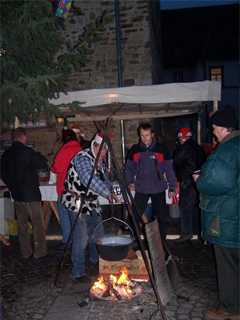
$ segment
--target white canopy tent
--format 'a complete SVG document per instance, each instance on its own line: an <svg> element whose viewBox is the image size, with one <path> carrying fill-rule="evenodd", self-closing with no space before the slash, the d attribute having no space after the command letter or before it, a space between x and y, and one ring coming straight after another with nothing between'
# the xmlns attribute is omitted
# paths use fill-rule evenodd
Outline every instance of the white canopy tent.
<svg viewBox="0 0 240 320"><path fill-rule="evenodd" d="M221 83L216 81L201 81L203 82L183 83L175 83L158 85L125 87L102 89L97 89L68 92L68 94L60 93L59 98L50 100L49 102L56 105L61 105L61 110L64 115L75 115L74 121L99 121L104 120L109 117L120 120L130 119L151 118L179 116L198 112L204 108L207 101L214 101L216 104L221 98ZM66 104L77 102L81 106L79 110L73 111Z"/></svg>

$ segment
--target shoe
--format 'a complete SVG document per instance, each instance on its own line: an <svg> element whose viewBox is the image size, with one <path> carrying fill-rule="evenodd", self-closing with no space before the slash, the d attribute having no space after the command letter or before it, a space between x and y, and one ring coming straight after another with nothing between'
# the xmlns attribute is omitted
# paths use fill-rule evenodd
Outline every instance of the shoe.
<svg viewBox="0 0 240 320"><path fill-rule="evenodd" d="M29 261L33 260L33 254L32 253L31 255L27 257L23 257L21 258L25 261Z"/></svg>
<svg viewBox="0 0 240 320"><path fill-rule="evenodd" d="M174 241L175 242L179 243L182 242L189 240L193 237L191 236L180 236L179 238Z"/></svg>
<svg viewBox="0 0 240 320"><path fill-rule="evenodd" d="M34 259L39 260L46 258L47 258L50 256L47 254L44 255L39 257L34 255Z"/></svg>
<svg viewBox="0 0 240 320"><path fill-rule="evenodd" d="M240 315L235 314L231 314L221 310L219 308L215 307L216 308L208 308L206 311L206 316L210 318L211 319L217 319L219 320L224 319L229 320L236 319L240 319Z"/></svg>
<svg viewBox="0 0 240 320"><path fill-rule="evenodd" d="M80 283L91 283L91 279L86 275L83 275L83 276L75 278L75 280L79 282Z"/></svg>

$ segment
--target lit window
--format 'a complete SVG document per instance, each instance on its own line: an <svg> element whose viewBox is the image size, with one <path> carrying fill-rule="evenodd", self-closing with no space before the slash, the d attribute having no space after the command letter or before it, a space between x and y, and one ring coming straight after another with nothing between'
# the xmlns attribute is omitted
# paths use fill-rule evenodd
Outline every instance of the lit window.
<svg viewBox="0 0 240 320"><path fill-rule="evenodd" d="M214 67L210 68L210 77L211 81L218 81L222 82L222 68L220 67Z"/></svg>

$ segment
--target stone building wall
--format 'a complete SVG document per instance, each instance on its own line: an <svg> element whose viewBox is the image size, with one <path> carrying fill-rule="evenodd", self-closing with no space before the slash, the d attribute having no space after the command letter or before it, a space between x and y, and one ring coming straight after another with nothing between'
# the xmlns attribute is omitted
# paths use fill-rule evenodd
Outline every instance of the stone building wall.
<svg viewBox="0 0 240 320"><path fill-rule="evenodd" d="M117 87L118 83L117 53L116 38L115 15L115 1L106 1L74 1L84 12L84 16L75 17L71 15L67 18L66 23L67 29L65 33L66 38L71 41L72 44L76 44L78 37L83 31L83 27L90 23L94 23L97 18L101 17L102 13L106 11L108 17L112 18L112 22L108 23L105 28L104 32L101 33L102 41L88 44L88 48L87 52L88 62L86 66L78 73L73 73L70 78L69 85L69 91L73 91L85 89ZM152 61L150 49L150 35L148 9L147 0L141 1L132 0L125 1L119 0L119 6L120 18L121 38L122 74L123 86L136 85L148 85L152 84Z"/></svg>
<svg viewBox="0 0 240 320"><path fill-rule="evenodd" d="M67 30L64 35L74 44L77 40L77 36L82 33L83 27L90 22L94 23L95 19L101 16L104 11L107 10L107 16L112 18L112 22L106 25L105 30L101 35L102 41L88 45L88 63L80 73L73 73L70 78L69 87L69 91L73 91L85 89L118 87L117 48L116 39L115 16L115 1L97 1L76 1L76 4L80 6L84 13L84 16L76 17L69 16L67 20ZM148 1L144 0L139 1L133 0L124 1L120 0L119 3L121 39L122 75L122 86L143 85L152 85L152 62L150 38ZM114 136L114 141L113 145L119 164L122 165L122 153L120 125L120 121L111 121L109 129ZM136 132L139 120L125 121L126 148L128 148L138 140ZM92 122L73 122L79 125L85 134L86 139L91 139L96 131L96 128ZM69 122L69 127L73 124Z"/></svg>
<svg viewBox="0 0 240 320"><path fill-rule="evenodd" d="M100 17L105 10L107 11L107 16L112 18L112 22L106 25L101 41L89 44L87 53L88 61L85 67L79 72L73 72L70 76L67 91L72 91L88 89L118 87L117 50L116 46L115 9L115 1L106 1L96 0L80 1L78 0L74 3L81 8L85 15L77 17L70 14L66 21L66 29L64 33L67 39L74 45L78 38L83 32L85 26L90 23L94 23L96 19ZM152 85L152 62L149 21L148 0L129 0L125 1L119 0L121 35L122 74L123 86L140 85ZM36 149L46 156L52 164L53 156L61 145L61 132L63 125L55 123L48 127L34 128L27 129L29 140L35 141L36 145ZM125 121L126 143L127 148L138 141L136 130L139 123L146 122L142 120L131 120ZM113 121L110 125L111 132L114 136L114 148L119 164L122 164L121 151L120 121ZM74 124L79 125L85 134L86 139L91 140L94 134L97 130L93 122L72 122L68 121L68 129ZM7 131L1 135L1 139L10 139L11 135L11 131Z"/></svg>

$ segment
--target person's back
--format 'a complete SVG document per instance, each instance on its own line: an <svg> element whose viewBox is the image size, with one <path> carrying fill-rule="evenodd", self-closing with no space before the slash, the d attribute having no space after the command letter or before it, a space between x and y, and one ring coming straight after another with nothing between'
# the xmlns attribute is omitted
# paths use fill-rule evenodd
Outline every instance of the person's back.
<svg viewBox="0 0 240 320"><path fill-rule="evenodd" d="M14 200L26 202L37 201L41 201L41 195L39 189L38 177L37 170L43 168L47 166L47 161L44 156L19 142L20 141L15 141L11 147L7 150L5 152L2 157L2 176L3 180L8 186L11 192L11 194Z"/></svg>
<svg viewBox="0 0 240 320"><path fill-rule="evenodd" d="M41 196L38 179L37 170L47 166L47 161L44 156L32 149L26 146L27 142L27 136L24 128L19 127L19 128L13 130L12 137L14 141L13 145L3 154L1 161L1 177L8 187L14 200L14 204L18 222L18 234L22 256L24 258L32 258L32 256L37 259L44 257L47 253L47 249L45 235L45 230L42 211L41 200ZM34 251L29 239L28 230L28 222L29 218L32 224L34 236Z"/></svg>
<svg viewBox="0 0 240 320"><path fill-rule="evenodd" d="M74 131L70 129L67 129L63 136L63 144L62 146L57 153L55 157L54 162L50 170L54 173L57 174L57 192L60 196L64 188L64 182L67 172L68 167L71 160L76 153L82 150L82 148L77 140L76 136Z"/></svg>

